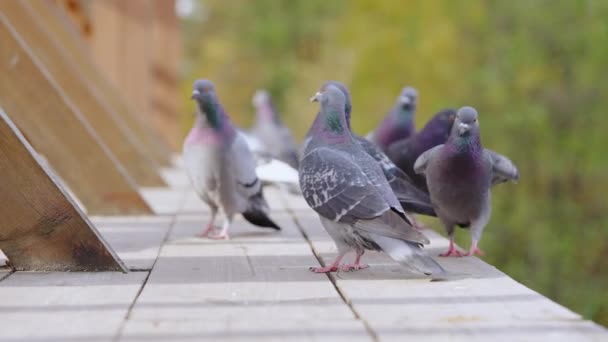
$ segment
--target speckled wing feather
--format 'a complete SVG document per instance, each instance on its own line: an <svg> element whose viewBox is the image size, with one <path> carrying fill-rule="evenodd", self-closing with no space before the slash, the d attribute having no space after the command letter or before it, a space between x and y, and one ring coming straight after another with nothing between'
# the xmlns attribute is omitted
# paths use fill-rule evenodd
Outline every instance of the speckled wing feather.
<svg viewBox="0 0 608 342"><path fill-rule="evenodd" d="M490 161L492 166L492 185L494 185L510 181L514 181L515 182L519 180L519 174L518 170L511 160L506 157L488 149L484 149L484 157Z"/></svg>
<svg viewBox="0 0 608 342"><path fill-rule="evenodd" d="M359 136L353 135L356 142L363 148L365 152L378 162L390 186L398 199L405 210L410 210L416 213L433 216L436 216L428 194L422 191L415 186L411 178L391 161L386 154L381 151L376 145L365 139Z"/></svg>

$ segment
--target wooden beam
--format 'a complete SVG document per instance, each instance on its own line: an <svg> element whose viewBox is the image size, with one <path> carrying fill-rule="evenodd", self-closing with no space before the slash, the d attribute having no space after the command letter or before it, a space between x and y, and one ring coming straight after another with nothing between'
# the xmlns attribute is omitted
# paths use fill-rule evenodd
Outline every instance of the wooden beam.
<svg viewBox="0 0 608 342"><path fill-rule="evenodd" d="M4 15L0 14L0 101L0 107L11 113L16 124L22 129L36 149L45 156L74 192L91 214L123 214L127 213L144 214L152 212L137 190L135 183L99 138L91 126L58 85Z"/></svg>
<svg viewBox="0 0 608 342"><path fill-rule="evenodd" d="M120 271L127 272L127 268L107 244L86 217L75 205L60 185L36 158L36 153L2 109L0 108L0 180L0 191L2 198L0 205L0 216L2 220L0 227L0 248L6 255L14 269L25 271Z"/></svg>
<svg viewBox="0 0 608 342"><path fill-rule="evenodd" d="M112 112L110 108L104 104L103 99L96 95L90 81L84 78L75 66L76 62L68 53L59 46L56 38L32 15L34 11L28 11L28 2L12 1L10 2L0 2L0 10L8 19L35 54L42 62L53 78L93 127L103 141L117 159L140 186L167 186L159 173L158 167L134 141L128 129L116 120L117 114Z"/></svg>
<svg viewBox="0 0 608 342"><path fill-rule="evenodd" d="M118 114L117 120L129 130L134 136L136 141L156 163L166 166L170 165L171 155L169 148L163 144L162 140L158 134L152 127L151 123L145 121L136 114L133 108L129 106L115 84L107 77L112 75L105 68L103 74L94 62L94 58L87 43L71 23L66 13L49 1L27 1L26 4L28 8L33 10L35 17L60 41L62 49L66 51L76 62L74 66L86 79L92 80L93 86L111 109ZM105 35L109 32L119 32L118 23L110 20L101 28ZM114 61L110 58L109 62Z"/></svg>
<svg viewBox="0 0 608 342"><path fill-rule="evenodd" d="M154 7L157 2L146 0L108 0L91 2L91 11L93 27L93 32L91 42L95 59L102 70L106 71L111 78L131 100L135 112L147 121L154 123L155 131L159 132L164 143L169 145L175 151L178 147L175 142L170 142L176 134L164 134L171 131L163 122L159 122L154 114L153 107L162 103L153 100L154 87L156 80L154 76L155 71L153 63L157 52L154 48L154 24L155 18ZM176 123L170 123L170 127L177 127ZM163 45L162 49L171 48ZM173 109L169 106L169 113Z"/></svg>
<svg viewBox="0 0 608 342"><path fill-rule="evenodd" d="M179 22L175 10L175 0L153 1L154 11L153 29L152 60L151 70L152 74L151 103L152 116L159 131L169 143L174 150L181 149L181 137L179 123L179 116L180 98L178 80L178 70L180 58L181 44L179 30Z"/></svg>

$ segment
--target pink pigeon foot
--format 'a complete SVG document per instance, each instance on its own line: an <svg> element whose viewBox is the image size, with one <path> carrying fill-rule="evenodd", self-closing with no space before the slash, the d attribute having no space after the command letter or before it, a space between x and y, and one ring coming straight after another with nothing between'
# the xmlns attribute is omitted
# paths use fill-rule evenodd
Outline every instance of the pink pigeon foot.
<svg viewBox="0 0 608 342"><path fill-rule="evenodd" d="M479 249L477 245L478 243L477 241L473 241L469 251L469 252L465 254L468 256L478 255L476 256L483 256L486 254L480 249Z"/></svg>
<svg viewBox="0 0 608 342"><path fill-rule="evenodd" d="M323 267L311 267L308 269L312 272L316 273L320 273L337 272L340 266L340 263L344 255L345 254L340 254L342 255L338 255L331 265L330 265Z"/></svg>
<svg viewBox="0 0 608 342"><path fill-rule="evenodd" d="M213 235L208 235L208 238L214 240L230 240L230 238L228 234L226 233L219 233L221 234Z"/></svg>
<svg viewBox="0 0 608 342"><path fill-rule="evenodd" d="M320 267L311 267L308 269L312 272L317 273L321 273L336 272L338 271L338 267L333 265L328 265L330 266Z"/></svg>
<svg viewBox="0 0 608 342"><path fill-rule="evenodd" d="M199 237L209 237L209 236L211 232L216 230L220 228L213 226L215 225L209 224L208 224L203 232L197 235Z"/></svg>
<svg viewBox="0 0 608 342"><path fill-rule="evenodd" d="M455 246L453 239L450 239L450 242L449 249L445 252L439 255L439 256L444 257L461 257L465 255L466 255L458 250Z"/></svg>

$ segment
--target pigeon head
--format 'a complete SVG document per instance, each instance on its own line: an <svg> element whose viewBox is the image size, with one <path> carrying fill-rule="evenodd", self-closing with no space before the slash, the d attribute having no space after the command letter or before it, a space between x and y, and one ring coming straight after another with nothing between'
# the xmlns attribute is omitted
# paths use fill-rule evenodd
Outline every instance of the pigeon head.
<svg viewBox="0 0 608 342"><path fill-rule="evenodd" d="M417 103L418 93L416 89L410 86L403 88L400 95L397 100L398 104L402 109L406 111L410 111L416 108Z"/></svg>
<svg viewBox="0 0 608 342"><path fill-rule="evenodd" d="M252 99L252 103L256 110L258 120L267 121L271 121L280 122L278 117L277 112L272 101L271 95L266 89L261 89L256 91Z"/></svg>
<svg viewBox="0 0 608 342"><path fill-rule="evenodd" d="M346 97L340 88L334 85L330 84L320 91L315 94L311 99L312 102L320 102L321 109L320 114L324 119L324 130L330 131L334 134L340 134L349 129L346 122L345 106L346 108Z"/></svg>
<svg viewBox="0 0 608 342"><path fill-rule="evenodd" d="M332 80L333 81L328 81L323 84L321 88L321 92L328 88L327 87L331 85L337 87L343 94L345 98L345 111L347 122L350 128L350 120L352 109L352 105L350 93L347 87L342 83L341 82Z"/></svg>
<svg viewBox="0 0 608 342"><path fill-rule="evenodd" d="M466 106L459 109L456 115L455 121L452 130L453 134L457 134L457 135L462 137L467 136L474 135L478 134L479 129L478 116L477 111L472 107Z"/></svg>
<svg viewBox="0 0 608 342"><path fill-rule="evenodd" d="M214 84L208 80L197 80L194 84L191 98L197 102L200 113L204 115L208 123L213 127L217 128L220 126L221 118L221 114Z"/></svg>
<svg viewBox="0 0 608 342"><path fill-rule="evenodd" d="M252 99L252 103L255 108L259 108L263 106L268 105L270 104L271 98L270 94L267 90L263 89L258 89L255 93Z"/></svg>

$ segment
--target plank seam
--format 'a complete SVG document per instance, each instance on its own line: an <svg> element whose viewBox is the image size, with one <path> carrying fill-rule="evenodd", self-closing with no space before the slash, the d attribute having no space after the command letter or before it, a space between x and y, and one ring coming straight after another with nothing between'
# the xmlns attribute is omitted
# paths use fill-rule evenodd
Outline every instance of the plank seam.
<svg viewBox="0 0 608 342"><path fill-rule="evenodd" d="M166 233L163 239L159 248L155 259L150 269L138 291L136 295L131 303L123 320L116 334L112 340L114 342L118 342L122 337L125 328L127 323L131 317L132 312L140 296L144 289L159 258L165 243L167 242L172 232L177 221L177 217L179 212L183 206L186 199L185 193L178 207L179 208L173 216Z"/></svg>
<svg viewBox="0 0 608 342"><path fill-rule="evenodd" d="M366 331L370 337L374 342L378 342L379 340L377 333L373 330L371 326L367 320L361 316L345 293L340 289L334 276L330 273L326 273L327 277L342 300L346 304L357 320L361 321ZM303 237L306 241L310 248L313 254L321 266L325 266L325 263L319 253L314 246L308 235L303 228L294 212L291 208L287 207L286 211L291 215L294 222Z"/></svg>
<svg viewBox="0 0 608 342"><path fill-rule="evenodd" d="M11 270L5 274L4 275L0 275L0 281L2 281L8 278L8 277L16 272L13 268L12 270Z"/></svg>

